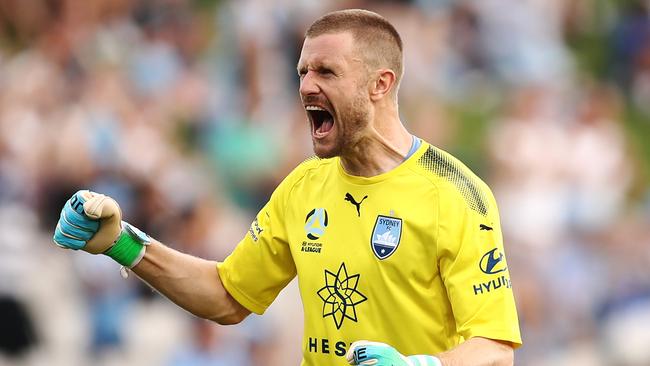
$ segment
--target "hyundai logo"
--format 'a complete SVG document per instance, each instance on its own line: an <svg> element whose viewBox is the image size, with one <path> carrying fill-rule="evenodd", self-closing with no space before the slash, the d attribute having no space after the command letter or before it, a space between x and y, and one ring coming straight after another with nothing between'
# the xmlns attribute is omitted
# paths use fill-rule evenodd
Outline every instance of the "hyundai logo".
<svg viewBox="0 0 650 366"><path fill-rule="evenodd" d="M480 261L479 266L482 272L489 274L494 274L502 272L507 270L504 259L505 259L503 252L498 252L498 248L494 248L483 255Z"/></svg>

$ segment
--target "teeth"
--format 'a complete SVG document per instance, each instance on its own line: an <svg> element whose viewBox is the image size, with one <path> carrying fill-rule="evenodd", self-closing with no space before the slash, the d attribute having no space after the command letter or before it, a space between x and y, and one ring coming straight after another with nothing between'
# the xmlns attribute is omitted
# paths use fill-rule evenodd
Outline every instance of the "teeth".
<svg viewBox="0 0 650 366"><path fill-rule="evenodd" d="M311 106L306 106L305 109L309 111L325 111L325 109L318 106L314 106L310 105Z"/></svg>

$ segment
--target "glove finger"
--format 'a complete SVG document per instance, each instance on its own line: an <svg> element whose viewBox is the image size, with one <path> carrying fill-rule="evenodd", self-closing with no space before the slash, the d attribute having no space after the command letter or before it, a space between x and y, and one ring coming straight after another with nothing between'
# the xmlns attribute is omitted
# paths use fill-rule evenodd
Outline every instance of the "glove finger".
<svg viewBox="0 0 650 366"><path fill-rule="evenodd" d="M353 343L350 347L346 356L348 362L352 365L373 365L377 364L378 360L372 356L369 352L369 348L374 347L375 342L363 341L358 341Z"/></svg>
<svg viewBox="0 0 650 366"><path fill-rule="evenodd" d="M367 356L371 351L376 353L379 350L391 349L392 347L384 343L377 342L371 341L356 341L350 346L349 353L348 357L352 357L363 349L361 353Z"/></svg>
<svg viewBox="0 0 650 366"><path fill-rule="evenodd" d="M354 355L355 360L360 365L374 365L378 366L389 365L395 365L397 361L402 359L402 356L392 347L383 343L373 342L367 342L358 346L358 350ZM396 364L402 364L401 362Z"/></svg>
<svg viewBox="0 0 650 366"><path fill-rule="evenodd" d="M99 220L107 219L116 216L118 221L121 216L120 208L116 201L105 195L92 192L86 196L87 199L83 206L85 214L92 219Z"/></svg>
<svg viewBox="0 0 650 366"><path fill-rule="evenodd" d="M107 198L104 194L97 194L85 202L83 206L84 212L86 215L94 219L100 219L104 203Z"/></svg>
<svg viewBox="0 0 650 366"><path fill-rule="evenodd" d="M86 200L86 195L90 196L90 191L86 190L78 190L68 201L73 210L80 214L84 214L83 206L87 199Z"/></svg>
<svg viewBox="0 0 650 366"><path fill-rule="evenodd" d="M368 358L373 358L384 357L389 356L392 350L392 349L386 346L369 345L365 345L365 356Z"/></svg>
<svg viewBox="0 0 650 366"><path fill-rule="evenodd" d="M379 361L376 359L368 359L358 364L364 366L368 366L377 365Z"/></svg>
<svg viewBox="0 0 650 366"><path fill-rule="evenodd" d="M86 244L86 241L81 240L78 238L64 234L59 225L58 224L53 237L53 240L58 246L66 248L75 250L83 248Z"/></svg>
<svg viewBox="0 0 650 366"><path fill-rule="evenodd" d="M71 223L67 216L65 211L62 211L58 225L60 230L65 234L76 238L85 241L89 241L96 232L89 229L77 226Z"/></svg>
<svg viewBox="0 0 650 366"><path fill-rule="evenodd" d="M346 354L346 359L350 365L358 365L357 354L357 349L364 346L369 342L364 340L360 340L352 343L348 349L348 350Z"/></svg>
<svg viewBox="0 0 650 366"><path fill-rule="evenodd" d="M96 232L99 228L99 223L97 220L93 220L87 217L83 212L83 204L79 205L72 202L74 201L74 197L68 201L64 207L64 211L67 222L75 226L91 231ZM80 207L81 211L82 212L78 212L74 207L76 206Z"/></svg>

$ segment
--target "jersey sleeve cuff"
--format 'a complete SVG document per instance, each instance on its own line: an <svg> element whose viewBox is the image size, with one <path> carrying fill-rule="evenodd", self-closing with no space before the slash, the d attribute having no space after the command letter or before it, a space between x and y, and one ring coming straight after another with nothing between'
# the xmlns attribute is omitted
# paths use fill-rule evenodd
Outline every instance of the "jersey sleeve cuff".
<svg viewBox="0 0 650 366"><path fill-rule="evenodd" d="M261 304L250 297L245 293L240 290L233 284L231 280L228 272L226 268L224 267L222 262L217 262L217 269L222 283L227 292L238 302L247 309L256 314L261 315L266 311L267 307Z"/></svg>

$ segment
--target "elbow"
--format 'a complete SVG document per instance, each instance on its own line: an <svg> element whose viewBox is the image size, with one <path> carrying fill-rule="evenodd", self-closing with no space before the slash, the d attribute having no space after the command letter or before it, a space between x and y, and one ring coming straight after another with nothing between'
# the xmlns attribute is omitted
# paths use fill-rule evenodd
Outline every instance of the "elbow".
<svg viewBox="0 0 650 366"><path fill-rule="evenodd" d="M514 351L513 344L507 341L478 337L472 339L477 347L474 350L473 355L477 356L479 355L486 362L483 364L495 366L514 366ZM485 354L489 355L486 360Z"/></svg>
<svg viewBox="0 0 650 366"><path fill-rule="evenodd" d="M240 323L252 312L240 304L230 297L228 297L231 301L228 302L228 306L222 307L217 313L213 313L207 316L201 316L207 319L221 325L234 325Z"/></svg>
<svg viewBox="0 0 650 366"><path fill-rule="evenodd" d="M513 366L514 364L514 353L512 349L511 348L509 352L504 352L500 365L507 366Z"/></svg>
<svg viewBox="0 0 650 366"><path fill-rule="evenodd" d="M498 361L496 364L500 366L514 366L514 350L511 344L499 342L500 344L500 351L498 354Z"/></svg>
<svg viewBox="0 0 650 366"><path fill-rule="evenodd" d="M249 315L242 313L232 313L230 314L225 314L214 316L205 318L216 323L220 325L235 325L240 323Z"/></svg>
<svg viewBox="0 0 650 366"><path fill-rule="evenodd" d="M512 366L514 363L514 351L513 344L509 342L480 337L476 337L470 339L449 351L436 355L441 361L443 365L471 365Z"/></svg>

